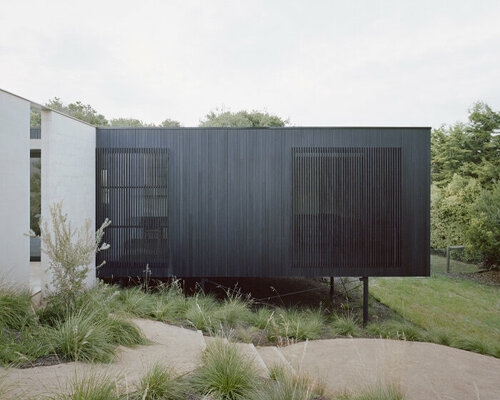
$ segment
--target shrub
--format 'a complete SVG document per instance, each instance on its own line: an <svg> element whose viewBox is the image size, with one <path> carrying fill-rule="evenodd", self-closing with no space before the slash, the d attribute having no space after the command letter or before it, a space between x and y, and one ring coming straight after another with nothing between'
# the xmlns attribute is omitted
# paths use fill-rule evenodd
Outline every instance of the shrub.
<svg viewBox="0 0 500 400"><path fill-rule="evenodd" d="M91 228L91 219L87 220L83 226L77 229L73 229L66 214L62 214L62 203L56 203L50 207L50 218L52 227L50 231L47 221L44 222L41 236L42 250L47 256L49 260L49 270L52 275L52 285L55 292L68 307L74 302L75 297L82 293L85 288L85 280L90 271L90 265L94 262L96 253L109 247L106 243L101 244L105 229L111 223L107 218L95 234Z"/></svg>
<svg viewBox="0 0 500 400"><path fill-rule="evenodd" d="M146 400L179 400L184 398L182 386L178 380L175 380L173 373L170 369L160 364L154 364L140 380L137 395L137 399Z"/></svg>
<svg viewBox="0 0 500 400"><path fill-rule="evenodd" d="M191 382L194 389L204 395L209 395L217 399L226 400L237 400L246 398L255 386L258 378L257 373L248 359L239 354L235 345L221 340L217 340L209 343L203 355L203 365L195 372Z"/></svg>

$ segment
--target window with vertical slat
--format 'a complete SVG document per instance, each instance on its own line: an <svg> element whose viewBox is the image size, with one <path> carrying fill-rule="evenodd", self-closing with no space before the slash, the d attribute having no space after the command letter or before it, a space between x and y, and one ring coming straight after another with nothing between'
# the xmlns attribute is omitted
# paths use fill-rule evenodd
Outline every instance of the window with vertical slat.
<svg viewBox="0 0 500 400"><path fill-rule="evenodd" d="M401 148L323 148L293 148L293 265L298 268L321 268L340 267L391 268L400 266L401 202Z"/></svg>

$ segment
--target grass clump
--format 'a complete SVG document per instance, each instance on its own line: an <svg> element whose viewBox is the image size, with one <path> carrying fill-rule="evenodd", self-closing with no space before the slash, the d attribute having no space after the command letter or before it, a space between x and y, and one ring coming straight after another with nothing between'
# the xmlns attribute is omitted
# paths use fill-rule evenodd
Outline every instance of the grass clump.
<svg viewBox="0 0 500 400"><path fill-rule="evenodd" d="M250 303L248 299L244 299L241 294L233 294L227 293L227 296L222 305L219 305L215 311L214 316L216 321L220 324L226 327L231 327L231 328L243 323L249 323L252 319L252 312L250 308Z"/></svg>
<svg viewBox="0 0 500 400"><path fill-rule="evenodd" d="M301 311L294 309L279 309L275 311L275 316L271 321L267 328L268 334L270 340L278 340L281 338L289 338L299 340L312 339L316 339L320 338L324 330L325 324L325 317L320 309L308 309Z"/></svg>
<svg viewBox="0 0 500 400"><path fill-rule="evenodd" d="M287 367L281 366L275 366L270 369L269 374L270 380L265 382L255 390L251 397L252 400L310 400L324 398L324 387L304 375L295 375Z"/></svg>
<svg viewBox="0 0 500 400"><path fill-rule="evenodd" d="M211 333L217 332L218 328L218 322L216 314L218 303L214 297L209 295L205 295L201 293L198 293L194 296L187 298L187 307L184 316L188 323L196 329Z"/></svg>
<svg viewBox="0 0 500 400"><path fill-rule="evenodd" d="M172 371L168 368L160 364L154 364L141 379L138 386L137 397L135 398L143 400L179 400L184 398L182 386L179 381L175 379Z"/></svg>
<svg viewBox="0 0 500 400"><path fill-rule="evenodd" d="M382 338L413 341L425 341L432 337L424 330L407 321L402 322L396 321L385 321L378 323L372 323L367 326L366 330L370 335Z"/></svg>
<svg viewBox="0 0 500 400"><path fill-rule="evenodd" d="M147 344L148 342L143 336L138 327L130 321L114 316L108 316L103 323L103 326L109 336L110 343L131 347L142 344Z"/></svg>
<svg viewBox="0 0 500 400"><path fill-rule="evenodd" d="M275 315L274 311L266 307L258 307L252 314L251 319L251 323L255 326L260 329L267 329L267 328L273 319Z"/></svg>
<svg viewBox="0 0 500 400"><path fill-rule="evenodd" d="M355 317L351 314L344 316L335 316L333 320L330 325L333 335L343 336L356 337L361 335L361 329Z"/></svg>
<svg viewBox="0 0 500 400"><path fill-rule="evenodd" d="M70 315L64 320L58 321L50 333L50 340L56 353L61 354L67 359L76 361L99 362L110 362L114 355L116 346L113 342L114 337L110 337L106 324L101 322L96 313L87 313L83 311L79 311Z"/></svg>
<svg viewBox="0 0 500 400"><path fill-rule="evenodd" d="M139 287L120 290L117 301L119 305L118 306L119 311L145 318L150 318L157 302L156 296L145 292Z"/></svg>
<svg viewBox="0 0 500 400"><path fill-rule="evenodd" d="M85 376L79 380L75 373L75 377L67 388L62 388L59 393L57 393L47 396L47 399L52 400L120 400L126 398L119 388L120 384L114 379L106 375L92 374Z"/></svg>
<svg viewBox="0 0 500 400"><path fill-rule="evenodd" d="M406 398L403 392L398 384L392 383L390 384L377 384L369 387L365 389L358 393L346 393L341 395L336 398L338 400L403 400Z"/></svg>
<svg viewBox="0 0 500 400"><path fill-rule="evenodd" d="M33 322L34 314L31 308L31 296L29 291L24 290L18 291L14 288L3 286L5 287L0 287L0 329L7 329L20 330Z"/></svg>
<svg viewBox="0 0 500 400"><path fill-rule="evenodd" d="M203 365L194 374L191 380L192 387L198 392L203 395L208 395L212 398L223 400L239 400L248 398L258 379L257 373L250 362L246 358L239 354L235 345L221 340L217 340L209 343L203 354Z"/></svg>

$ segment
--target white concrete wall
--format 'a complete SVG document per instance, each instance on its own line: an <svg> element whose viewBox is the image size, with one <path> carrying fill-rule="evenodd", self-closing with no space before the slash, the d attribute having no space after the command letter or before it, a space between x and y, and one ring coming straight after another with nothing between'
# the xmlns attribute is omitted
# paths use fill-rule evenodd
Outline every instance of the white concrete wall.
<svg viewBox="0 0 500 400"><path fill-rule="evenodd" d="M30 254L28 233L30 228L29 213L30 146L29 142L30 122L30 102L18 97L0 90L0 282L12 282L28 287L29 283L29 260Z"/></svg>
<svg viewBox="0 0 500 400"><path fill-rule="evenodd" d="M42 164L41 197L42 219L47 220L50 216L49 206L56 202L63 201L63 212L67 214L73 227L81 227L89 217L94 231L95 227L95 166L96 128L53 111L42 110L41 137L41 155ZM41 260L42 271L46 271L50 262L42 251ZM87 284L91 287L95 282L95 265L87 280ZM51 283L51 278L48 273L44 273L42 281L42 287Z"/></svg>

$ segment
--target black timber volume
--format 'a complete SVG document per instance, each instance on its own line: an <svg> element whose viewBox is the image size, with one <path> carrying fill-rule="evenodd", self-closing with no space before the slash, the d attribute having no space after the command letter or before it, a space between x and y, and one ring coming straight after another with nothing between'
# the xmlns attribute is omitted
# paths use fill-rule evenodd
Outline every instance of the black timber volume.
<svg viewBox="0 0 500 400"><path fill-rule="evenodd" d="M105 238L112 248L99 254L99 261L108 261L97 273L103 277L142 276L148 264L153 277L366 276L427 276L429 272L430 128L269 128L265 129L223 128L99 128L97 132L96 173L97 226L107 217L113 220Z"/></svg>

